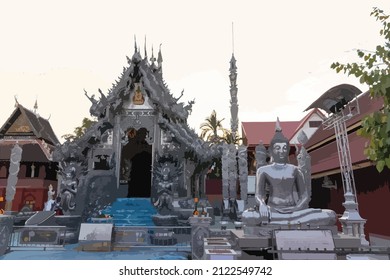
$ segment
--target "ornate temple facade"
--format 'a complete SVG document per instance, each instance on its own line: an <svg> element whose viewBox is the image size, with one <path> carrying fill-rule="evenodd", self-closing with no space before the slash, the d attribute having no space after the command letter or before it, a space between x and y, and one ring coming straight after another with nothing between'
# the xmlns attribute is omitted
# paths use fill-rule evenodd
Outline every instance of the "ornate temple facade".
<svg viewBox="0 0 390 280"><path fill-rule="evenodd" d="M197 197L202 196L202 178L207 171L208 163L215 157L220 156L222 148L215 144L205 142L186 124L194 102L183 103L179 101L183 93L177 98L172 95L162 77L162 57L160 49L157 59L152 55L149 60L146 53L143 58L136 45L134 55L128 59L128 66L124 68L119 78L106 95L99 90L100 98L96 99L94 95L85 94L91 102L90 114L97 118L97 122L79 139L65 143L55 151L54 158L60 162L61 178L61 193L63 209L71 213L89 216L119 197L150 197L153 203L161 203L163 198L168 201L174 198Z"/></svg>
<svg viewBox="0 0 390 280"><path fill-rule="evenodd" d="M52 157L52 153L56 146L59 142L48 120L39 116L38 114L27 109L18 103L16 103L15 109L8 119L0 129L0 209L6 209L5 204L8 203L8 210L16 211L25 210L35 211L42 210L47 197L47 192L50 185L57 191L57 163L53 162ZM16 145L21 153L17 171L13 173L11 169L12 159L12 152ZM11 184L10 178L12 173L16 179L16 185Z"/></svg>

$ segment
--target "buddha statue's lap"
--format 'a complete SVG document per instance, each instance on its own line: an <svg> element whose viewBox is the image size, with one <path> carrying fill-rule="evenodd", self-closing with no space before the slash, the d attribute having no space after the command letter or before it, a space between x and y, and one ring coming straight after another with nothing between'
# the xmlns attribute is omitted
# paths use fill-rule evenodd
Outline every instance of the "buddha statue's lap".
<svg viewBox="0 0 390 280"><path fill-rule="evenodd" d="M306 224L310 224L311 226L328 225L334 225L336 221L336 215L334 211L326 209L306 208L307 209L300 210L290 213L284 214L274 211L270 210L270 224L286 225L287 224L299 224L297 223Z"/></svg>

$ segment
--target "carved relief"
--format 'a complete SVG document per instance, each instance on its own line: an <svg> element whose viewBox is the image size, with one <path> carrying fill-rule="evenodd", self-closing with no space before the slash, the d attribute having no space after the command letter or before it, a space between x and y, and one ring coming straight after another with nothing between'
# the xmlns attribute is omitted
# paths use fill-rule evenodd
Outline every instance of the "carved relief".
<svg viewBox="0 0 390 280"><path fill-rule="evenodd" d="M134 105L143 105L145 101L145 99L140 87L139 83L136 87L136 89L133 96L132 100Z"/></svg>

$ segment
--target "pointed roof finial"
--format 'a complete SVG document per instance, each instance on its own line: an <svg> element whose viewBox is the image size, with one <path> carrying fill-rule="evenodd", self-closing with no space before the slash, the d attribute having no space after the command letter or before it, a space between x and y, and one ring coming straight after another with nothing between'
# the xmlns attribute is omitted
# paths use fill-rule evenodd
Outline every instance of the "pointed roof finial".
<svg viewBox="0 0 390 280"><path fill-rule="evenodd" d="M134 35L134 45L135 51L133 52L137 53L137 46L136 39L136 35Z"/></svg>
<svg viewBox="0 0 390 280"><path fill-rule="evenodd" d="M146 34L145 36L144 51L144 57L145 55L144 59L147 60L147 55L146 40Z"/></svg>
<svg viewBox="0 0 390 280"><path fill-rule="evenodd" d="M154 52L153 45L152 46L152 55L150 59L150 60L152 64L153 65L154 65L156 60L154 56Z"/></svg>
<svg viewBox="0 0 390 280"><path fill-rule="evenodd" d="M14 95L15 103L15 107L18 107L19 105L19 103L17 99L17 95Z"/></svg>
<svg viewBox="0 0 390 280"><path fill-rule="evenodd" d="M159 47L158 58L157 57L158 66L161 67L163 61L161 52L161 48L162 42Z"/></svg>
<svg viewBox="0 0 390 280"><path fill-rule="evenodd" d="M234 57L234 22L232 22L232 53Z"/></svg>
<svg viewBox="0 0 390 280"><path fill-rule="evenodd" d="M36 99L33 109L34 107L34 112L36 115L38 107L37 98Z"/></svg>

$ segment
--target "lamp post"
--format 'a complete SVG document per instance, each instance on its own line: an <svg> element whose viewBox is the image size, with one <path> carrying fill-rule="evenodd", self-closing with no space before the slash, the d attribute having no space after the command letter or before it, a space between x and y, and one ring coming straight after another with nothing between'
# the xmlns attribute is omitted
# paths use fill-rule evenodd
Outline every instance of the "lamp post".
<svg viewBox="0 0 390 280"><path fill-rule="evenodd" d="M308 108L320 108L324 110L329 114L327 119L323 120L323 129L334 129L335 133L338 154L343 187L344 196L345 200L343 204L345 210L340 220L344 234L352 236L359 237L362 245L369 245L364 233L364 227L366 220L361 217L359 213L357 197L348 137L346 122L353 117L360 114L360 110L357 95L361 93L359 89L351 85L343 84L332 88L327 91Z"/></svg>

